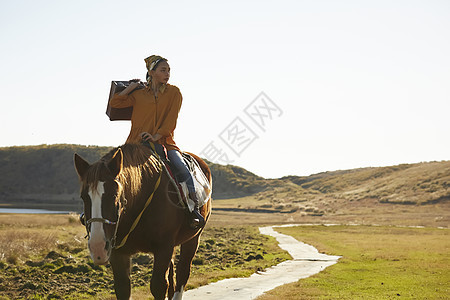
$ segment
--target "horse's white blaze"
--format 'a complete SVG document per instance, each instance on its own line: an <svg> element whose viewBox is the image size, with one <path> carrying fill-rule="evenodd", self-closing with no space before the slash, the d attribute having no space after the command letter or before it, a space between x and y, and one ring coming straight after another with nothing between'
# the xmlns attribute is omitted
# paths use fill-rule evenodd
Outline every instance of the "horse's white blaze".
<svg viewBox="0 0 450 300"><path fill-rule="evenodd" d="M179 292L175 292L173 297L172 300L182 300L183 296L184 288L184 286L181 286L181 290Z"/></svg>
<svg viewBox="0 0 450 300"><path fill-rule="evenodd" d="M105 248L106 244L106 240L105 233L103 229L103 223L98 222L94 222L90 224L91 230L90 238L88 243L92 259L97 264L101 264L106 263L108 259L107 252ZM89 191L89 195L91 199L91 218L102 218L102 197L104 190L103 182L99 182L96 190Z"/></svg>

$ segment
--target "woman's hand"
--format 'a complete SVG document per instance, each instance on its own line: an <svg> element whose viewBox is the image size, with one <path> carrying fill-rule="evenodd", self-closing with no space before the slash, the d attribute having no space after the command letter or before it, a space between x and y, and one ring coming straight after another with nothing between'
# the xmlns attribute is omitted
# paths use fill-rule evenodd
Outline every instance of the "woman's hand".
<svg viewBox="0 0 450 300"><path fill-rule="evenodd" d="M142 131L141 136L142 141L146 142L148 141L152 141L153 136L147 132L143 132Z"/></svg>
<svg viewBox="0 0 450 300"><path fill-rule="evenodd" d="M139 83L137 82L131 82L123 91L119 93L120 96L127 95L137 87L139 86Z"/></svg>
<svg viewBox="0 0 450 300"><path fill-rule="evenodd" d="M159 140L162 136L161 134L156 133L155 135L151 135L151 134L147 132L142 132L141 135L142 140L146 142L146 141L150 141L155 142Z"/></svg>

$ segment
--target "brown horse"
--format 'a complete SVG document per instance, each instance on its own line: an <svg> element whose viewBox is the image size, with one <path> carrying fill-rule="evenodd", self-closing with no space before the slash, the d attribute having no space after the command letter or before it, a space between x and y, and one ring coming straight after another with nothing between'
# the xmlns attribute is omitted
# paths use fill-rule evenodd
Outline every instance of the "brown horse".
<svg viewBox="0 0 450 300"><path fill-rule="evenodd" d="M150 252L154 254L154 263L150 289L155 299L163 299L168 295L169 299L181 299L185 287L190 274L192 260L197 250L200 236L203 229L191 229L189 225L190 217L187 209L180 205L176 191L168 176L149 148L142 145L126 144L113 150L92 165L76 154L74 155L75 167L81 181L81 197L84 202L85 225L89 234L88 248L95 264L105 264L109 261L113 270L115 291L118 299L129 299L131 294L130 271L131 262L130 256L138 252ZM174 286L173 254L174 248L181 244L180 258L176 268L176 286ZM205 162L198 157L191 154L198 162L211 184L211 173ZM211 212L211 198L199 211L207 221Z"/></svg>

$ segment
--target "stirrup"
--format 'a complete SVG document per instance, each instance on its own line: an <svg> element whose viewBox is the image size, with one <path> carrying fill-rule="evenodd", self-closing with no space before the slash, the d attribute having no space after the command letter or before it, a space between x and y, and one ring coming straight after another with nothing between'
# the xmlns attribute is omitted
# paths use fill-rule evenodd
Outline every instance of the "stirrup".
<svg viewBox="0 0 450 300"><path fill-rule="evenodd" d="M201 228L205 226L205 220L204 218L199 211L198 208L195 208L191 213L192 221L191 219L189 226L190 224L191 229L197 229Z"/></svg>

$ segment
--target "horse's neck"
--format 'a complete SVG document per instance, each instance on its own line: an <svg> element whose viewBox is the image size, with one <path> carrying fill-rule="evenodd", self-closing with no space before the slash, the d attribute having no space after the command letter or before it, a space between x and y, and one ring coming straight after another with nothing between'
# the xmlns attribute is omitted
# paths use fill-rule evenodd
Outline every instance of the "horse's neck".
<svg viewBox="0 0 450 300"><path fill-rule="evenodd" d="M141 177L137 178L136 176L126 179L130 181L125 183L124 187L127 200L127 208L137 207L141 207L152 195L156 193L158 189L161 189L162 183L160 182L164 180L164 172L158 171L154 171L153 173L142 171L141 173ZM134 182L134 180L139 180L139 182ZM152 202L155 199L151 199Z"/></svg>

